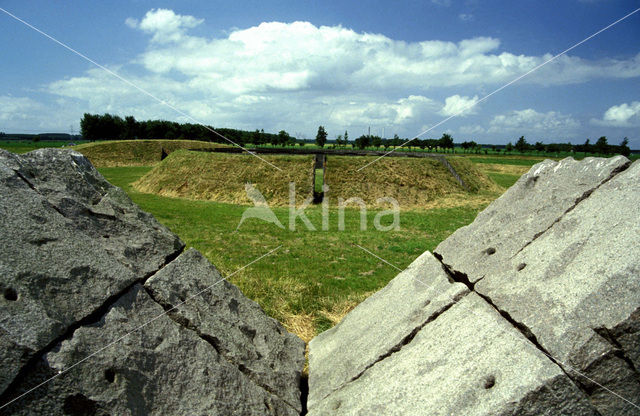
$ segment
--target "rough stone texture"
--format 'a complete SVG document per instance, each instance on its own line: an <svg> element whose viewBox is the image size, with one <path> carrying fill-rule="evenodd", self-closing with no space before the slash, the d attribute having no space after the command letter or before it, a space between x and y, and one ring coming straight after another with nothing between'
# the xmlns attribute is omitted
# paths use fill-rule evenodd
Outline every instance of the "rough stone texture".
<svg viewBox="0 0 640 416"><path fill-rule="evenodd" d="M147 281L145 285L154 299L170 311L169 316L184 326L191 328L214 346L218 352L234 366L239 369L258 385L277 395L296 410L301 411L300 373L305 361L304 357L305 345L302 340L286 331L279 322L267 317L259 305L245 297L237 287L223 280L216 268L210 263L195 249L190 249Z"/></svg>
<svg viewBox="0 0 640 416"><path fill-rule="evenodd" d="M424 324L410 329L408 313L423 296L394 281L388 286L344 318L343 325L312 340L310 347L310 414L423 414L508 415L563 414L640 415L640 216L640 162L631 165L625 157L606 159L546 161L534 166L514 186L479 215L472 224L459 230L438 246L435 254L452 280L465 285L471 292ZM388 333L395 339L407 334L400 344L384 341ZM427 271L427 262L412 266Z"/></svg>
<svg viewBox="0 0 640 416"><path fill-rule="evenodd" d="M610 393L606 388L640 406L640 380L638 355L640 351L640 173L640 162L636 163L601 186L564 216L542 235L499 267L500 271L490 273L476 285L475 289L533 333L540 345L562 364L566 371L590 393L592 401L602 414L640 414L640 409ZM575 373L574 369L588 378Z"/></svg>
<svg viewBox="0 0 640 416"><path fill-rule="evenodd" d="M558 415L597 415L585 397L563 372L484 301L472 292L419 331L410 343L372 367L357 379L345 385L317 404L310 406L309 415Z"/></svg>
<svg viewBox="0 0 640 416"><path fill-rule="evenodd" d="M472 224L459 229L437 247L434 251L451 269L475 283L489 273L499 271L505 261L514 255L547 229L568 210L615 173L630 163L623 155L609 159L589 158L579 161L569 158L558 161L545 160L533 166L529 172L521 177L509 190L480 213Z"/></svg>
<svg viewBox="0 0 640 416"><path fill-rule="evenodd" d="M298 415L299 413L275 396L258 386L223 357L208 343L191 330L176 324L146 292L140 285L136 285L119 299L98 323L78 329L70 340L65 341L38 363L38 369L21 386L23 390L53 375L106 346L103 351L89 362L75 367L4 409L10 414L21 415L174 415L197 414L226 415ZM126 334L159 316L142 329ZM108 344L126 336L123 340L112 346Z"/></svg>
<svg viewBox="0 0 640 416"><path fill-rule="evenodd" d="M218 272L194 249L179 256L185 246L180 239L131 202L123 191L109 184L78 152L48 149L17 156L0 150L0 300L0 414L101 415L181 415L185 414L296 415L302 410L300 376L304 362L304 344L242 295L238 289L222 280ZM219 280L210 292L197 293ZM178 307L176 299L190 300L187 304Z"/></svg>
<svg viewBox="0 0 640 416"><path fill-rule="evenodd" d="M147 275L155 271L183 249L183 242L132 203L122 190L109 184L82 155L76 152L53 149L43 149L19 156L0 150L0 289L3 295L0 299L0 385L0 392L4 390L22 367L33 355L64 334L70 327L93 313L112 297L116 296Z"/></svg>
<svg viewBox="0 0 640 416"><path fill-rule="evenodd" d="M343 319L338 325L314 338L310 343L309 364L311 369L309 383L309 409L333 391L358 376L389 353L402 347L426 323L434 319L468 292L467 287L460 283L450 283L441 263L427 251L396 277L384 288L360 304Z"/></svg>

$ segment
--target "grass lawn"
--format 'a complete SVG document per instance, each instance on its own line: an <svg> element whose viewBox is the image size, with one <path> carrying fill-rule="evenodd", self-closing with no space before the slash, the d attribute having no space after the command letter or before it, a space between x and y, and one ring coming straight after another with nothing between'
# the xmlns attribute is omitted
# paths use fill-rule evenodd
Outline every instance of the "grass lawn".
<svg viewBox="0 0 640 416"><path fill-rule="evenodd" d="M320 206L309 207L306 211L307 217L318 230L311 231L298 219L295 232L288 229L288 207L275 207L274 212L287 229L256 219L248 219L236 233L236 228L246 206L159 196L136 192L130 185L149 171L152 167L113 167L99 170L112 183L123 188L142 209L151 213L161 222L181 237L186 244L199 250L227 276L255 259L282 244L279 250L229 278L248 296L260 304L269 315L283 322L288 329L307 341L316 334L333 326L351 309L369 295L382 287L397 274L396 270L361 250L356 244L364 247L402 269L409 265L415 258L426 250L433 250L437 244L458 228L471 222L479 211L480 207L436 208L424 211L403 211L400 215L400 230L384 232L375 230L372 223L377 212L369 211L367 218L367 229L361 232L359 211L351 209L345 211L345 231L338 231L337 209L329 209L329 231L321 231L322 213ZM392 215L383 217L383 225L391 223Z"/></svg>
<svg viewBox="0 0 640 416"><path fill-rule="evenodd" d="M38 142L34 142L31 140L0 140L0 148L4 149L17 154L27 153L27 152L41 148L56 147L62 147L67 145L70 143L68 140L62 141L55 141L43 140ZM74 141L75 144L84 143L84 141Z"/></svg>
<svg viewBox="0 0 640 416"><path fill-rule="evenodd" d="M322 168L318 168L320 169L314 169L314 192L320 193L323 192L323 182L324 178L323 177L324 173Z"/></svg>

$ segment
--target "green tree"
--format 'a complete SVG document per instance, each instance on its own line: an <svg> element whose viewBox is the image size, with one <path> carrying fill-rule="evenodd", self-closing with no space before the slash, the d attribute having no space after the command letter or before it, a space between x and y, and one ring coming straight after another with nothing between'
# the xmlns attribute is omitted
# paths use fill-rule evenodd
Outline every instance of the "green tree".
<svg viewBox="0 0 640 416"><path fill-rule="evenodd" d="M125 119L125 132L124 134L126 139L129 140L137 139L137 130L138 124L134 117L132 116L126 116Z"/></svg>
<svg viewBox="0 0 640 416"><path fill-rule="evenodd" d="M326 132L324 127L323 126L319 126L315 141L318 146L323 147L324 147L325 144L327 139L327 132Z"/></svg>
<svg viewBox="0 0 640 416"><path fill-rule="evenodd" d="M620 144L619 148L620 154L621 154L627 157L629 156L631 152L629 146L628 148L628 144L629 142L627 137L625 137Z"/></svg>
<svg viewBox="0 0 640 416"><path fill-rule="evenodd" d="M529 147L529 145L526 141L523 135L518 140L515 145L516 150L520 152L520 153L524 153Z"/></svg>
<svg viewBox="0 0 640 416"><path fill-rule="evenodd" d="M360 149L364 149L370 145L371 141L371 137L366 135L362 135L355 140L355 146Z"/></svg>
<svg viewBox="0 0 640 416"><path fill-rule="evenodd" d="M280 132L279 130L277 144L281 146L282 146L286 145L289 141L291 137L290 136L285 130L281 130Z"/></svg>
<svg viewBox="0 0 640 416"><path fill-rule="evenodd" d="M508 142L505 148L505 152L511 152L513 150L513 146L511 142Z"/></svg>
<svg viewBox="0 0 640 416"><path fill-rule="evenodd" d="M605 154L609 153L609 147L606 136L601 136L597 141L595 145L596 152L601 154Z"/></svg>
<svg viewBox="0 0 640 416"><path fill-rule="evenodd" d="M348 134L347 130L345 130L344 137L344 143L345 147L348 146L349 142L348 144Z"/></svg>
<svg viewBox="0 0 640 416"><path fill-rule="evenodd" d="M453 149L454 147L454 143L453 139L451 135L447 133L443 133L442 137L439 140L439 145L441 148L448 149Z"/></svg>

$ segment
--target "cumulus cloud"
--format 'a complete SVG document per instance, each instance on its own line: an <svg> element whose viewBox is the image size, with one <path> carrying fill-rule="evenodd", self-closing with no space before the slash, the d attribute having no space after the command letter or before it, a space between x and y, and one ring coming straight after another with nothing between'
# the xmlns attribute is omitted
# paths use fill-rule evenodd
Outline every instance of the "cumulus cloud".
<svg viewBox="0 0 640 416"><path fill-rule="evenodd" d="M412 95L392 102L380 102L363 104L357 101L352 101L348 103L335 105L330 117L333 122L340 125L366 124L391 125L398 125L410 121L416 121L420 119L437 108L437 104L432 100L423 96L416 96Z"/></svg>
<svg viewBox="0 0 640 416"><path fill-rule="evenodd" d="M610 107L604 114L602 119L591 119L592 124L615 127L640 127L640 101L635 101L628 104L624 103Z"/></svg>
<svg viewBox="0 0 640 416"><path fill-rule="evenodd" d="M579 127L580 123L569 115L565 115L554 111L543 113L538 112L530 108L523 110L516 110L508 113L495 116L490 122L490 126L487 132L494 133L515 131L523 133L533 131L550 134L557 133L569 133Z"/></svg>
<svg viewBox="0 0 640 416"><path fill-rule="evenodd" d="M132 62L122 64L121 75L203 122L213 125L271 129L294 128L310 132L331 119L342 130L348 125L391 124L411 131L443 114L451 114L478 97L454 95L446 98L444 106L436 104L445 89L452 87L475 91L501 85L544 62L549 56L528 56L502 51L498 38L478 37L455 42L432 40L417 42L398 41L380 34L360 33L341 26L317 26L307 22L266 22L244 29L235 29L220 37L195 36L188 31L202 23L202 19L177 14L171 10L153 8L140 19L130 18L125 22L128 26L149 36L149 46ZM46 88L49 93L84 103L81 107L84 111L114 111L139 117L180 119L174 112L100 70L92 70L83 75L53 82ZM640 55L628 60L586 60L572 56L565 56L520 81L541 84L566 84L598 78L623 78L640 76Z"/></svg>
<svg viewBox="0 0 640 416"><path fill-rule="evenodd" d="M462 13L458 15L458 18L462 21L470 21L474 20L474 15L472 14Z"/></svg>
<svg viewBox="0 0 640 416"><path fill-rule="evenodd" d="M153 35L152 41L160 43L171 42L176 42L182 40L187 29L195 27L202 23L204 19L197 19L193 16L177 15L174 11L166 9L152 9L146 13L143 19L139 22L133 18L128 18L124 21L126 25L133 28L138 28Z"/></svg>
<svg viewBox="0 0 640 416"><path fill-rule="evenodd" d="M456 94L445 99L445 104L442 108L439 113L444 116L455 116L453 115L462 116L467 115L474 114L477 110L475 106L478 100L478 95L474 96L473 98Z"/></svg>

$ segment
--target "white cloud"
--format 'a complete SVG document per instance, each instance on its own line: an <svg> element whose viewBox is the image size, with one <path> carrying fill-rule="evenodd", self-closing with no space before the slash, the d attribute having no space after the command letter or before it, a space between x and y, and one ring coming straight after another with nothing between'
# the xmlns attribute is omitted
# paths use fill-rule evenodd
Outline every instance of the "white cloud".
<svg viewBox="0 0 640 416"><path fill-rule="evenodd" d="M134 29L138 27L139 22L137 19L129 17L125 20L125 24L129 27Z"/></svg>
<svg viewBox="0 0 640 416"><path fill-rule="evenodd" d="M474 135L481 134L485 133L485 129L481 126L477 125L466 125L468 126L463 126L459 128L459 132L462 134L467 135Z"/></svg>
<svg viewBox="0 0 640 416"><path fill-rule="evenodd" d="M419 120L427 114L432 112L437 106L435 102L427 97L410 95L409 97L399 99L394 102L385 102L365 103L361 101L354 101L342 104L336 102L333 106L331 114L331 120L338 125L393 125L399 125L408 121L414 121Z"/></svg>
<svg viewBox="0 0 640 416"><path fill-rule="evenodd" d="M640 101L635 101L628 104L624 103L610 107L604 114L602 119L591 119L592 124L615 127L640 127Z"/></svg>
<svg viewBox="0 0 640 416"><path fill-rule="evenodd" d="M517 110L504 114L495 116L490 122L489 133L512 132L520 132L523 134L529 132L536 132L542 134L568 134L580 126L580 123L569 115L565 115L554 111L543 113L538 112L531 108L523 110Z"/></svg>
<svg viewBox="0 0 640 416"><path fill-rule="evenodd" d="M154 34L152 40L159 43L180 41L184 36L186 29L195 27L202 23L204 19L197 19L193 16L177 15L172 10L164 9L152 9L146 13L143 19L138 23L137 19L128 18L124 21L129 27L138 28L148 33Z"/></svg>
<svg viewBox="0 0 640 416"><path fill-rule="evenodd" d="M43 106L29 97L15 97L7 95L4 95L0 97L0 119L3 123L26 120L32 117L33 113L43 110Z"/></svg>
<svg viewBox="0 0 640 416"><path fill-rule="evenodd" d="M230 30L226 35L217 37L195 36L188 31L202 23L202 19L180 15L165 9L154 9L146 13L142 19L128 18L125 25L150 35L149 45L135 60L116 69L122 76L201 121L211 125L277 131L283 128L311 133L321 124L343 131L347 126L386 125L402 134L414 135L418 127L439 119L439 114L452 114L478 97L453 95L446 98L444 106L436 104L445 88L454 87L473 92L502 85L547 60L549 55L535 56L519 55L500 50L500 41L496 38L478 37L455 42L428 40L417 42L398 41L379 34L361 33L339 26L316 26L308 22L266 22L250 28ZM181 116L99 69L87 71L83 76L62 79L48 85L46 91L76 104L77 112L113 112L123 115L132 114L139 118L164 118L181 120ZM561 84L580 82L596 78L627 78L640 76L640 54L629 60L587 60L566 55L518 83Z"/></svg>
<svg viewBox="0 0 640 416"><path fill-rule="evenodd" d="M452 96L446 98L445 104L442 108L439 113L444 116L463 116L467 115L474 114L477 110L475 106L478 100L478 95L474 96L473 98L456 94Z"/></svg>
<svg viewBox="0 0 640 416"><path fill-rule="evenodd" d="M472 14L462 13L458 15L458 18L462 21L473 21L474 19L474 15Z"/></svg>

